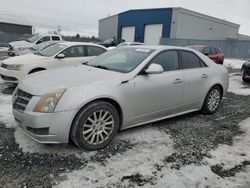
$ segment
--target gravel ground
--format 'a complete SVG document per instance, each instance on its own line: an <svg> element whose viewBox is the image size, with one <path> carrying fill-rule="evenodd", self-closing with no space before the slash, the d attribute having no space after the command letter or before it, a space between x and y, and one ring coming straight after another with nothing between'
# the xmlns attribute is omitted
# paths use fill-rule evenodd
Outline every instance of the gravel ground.
<svg viewBox="0 0 250 188"><path fill-rule="evenodd" d="M249 105L250 107L250 98L247 96L241 96L231 93L227 93L223 100L217 113L210 116L205 116L198 113L193 113L170 119L154 123L146 126L157 130L169 136L173 142L174 151L171 155L167 155L160 164L155 163L155 177L165 166L170 165L172 169L179 169L184 166L192 164L197 165L202 165L203 159L211 157L209 152L217 148L221 144L233 145L232 144L235 137L244 133L239 126L240 122L250 116ZM64 156L53 153L42 154L40 153L24 152L19 147L15 140L14 134L15 130L5 128L4 124L0 121L0 187L51 187L64 178L61 174L71 172L74 170L83 169L90 163L97 163L105 166L107 160L112 156L119 156L134 148L137 145L127 140L117 140L105 149L92 154L89 158L85 157L80 157L74 154ZM128 182L127 186L133 187L146 185L153 186L156 182L156 178L152 177L145 177L139 173L121 177L120 182L109 187L122 187L120 183L124 181ZM242 164L230 169L225 170L219 165L212 166L211 170L221 178L235 176L235 173L242 171L243 168L250 165L250 161L245 160ZM9 85L0 91L0 93L9 94L13 92L13 86ZM144 126L124 131L119 134L128 134L139 129L143 130ZM244 87L250 88L247 83ZM233 70L233 72L238 72L238 70ZM53 148L54 146L46 146ZM63 146L60 148L63 150Z"/></svg>

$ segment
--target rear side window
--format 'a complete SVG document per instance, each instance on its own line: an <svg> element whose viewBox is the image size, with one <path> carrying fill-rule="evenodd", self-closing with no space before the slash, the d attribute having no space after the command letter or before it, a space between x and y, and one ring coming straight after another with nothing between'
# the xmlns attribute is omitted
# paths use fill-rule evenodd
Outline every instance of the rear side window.
<svg viewBox="0 0 250 188"><path fill-rule="evenodd" d="M60 37L56 36L52 36L52 40L55 41L60 41Z"/></svg>
<svg viewBox="0 0 250 188"><path fill-rule="evenodd" d="M206 64L200 60L200 58L192 52L186 51L181 51L181 57L183 69L188 69L195 68L206 67Z"/></svg>
<svg viewBox="0 0 250 188"><path fill-rule="evenodd" d="M177 70L179 69L179 65L178 52L176 51L166 51L164 52L163 52L156 56L151 62L151 64L153 63L161 65L163 67L164 71L170 71Z"/></svg>
<svg viewBox="0 0 250 188"><path fill-rule="evenodd" d="M100 47L94 46L87 46L87 52L88 56L98 56L103 53L107 51L106 50Z"/></svg>
<svg viewBox="0 0 250 188"><path fill-rule="evenodd" d="M217 53L218 54L222 53L220 49L219 48L215 48L215 49Z"/></svg>
<svg viewBox="0 0 250 188"><path fill-rule="evenodd" d="M213 54L217 54L216 49L214 48L210 48L210 53Z"/></svg>

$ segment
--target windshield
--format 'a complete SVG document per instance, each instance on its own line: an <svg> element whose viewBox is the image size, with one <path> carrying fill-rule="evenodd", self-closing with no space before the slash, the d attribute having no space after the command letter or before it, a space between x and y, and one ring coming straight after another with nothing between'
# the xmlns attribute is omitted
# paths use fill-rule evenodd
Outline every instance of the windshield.
<svg viewBox="0 0 250 188"><path fill-rule="evenodd" d="M121 49L116 49L105 53L89 61L87 65L114 71L120 72L127 73L133 70L134 69L151 54L155 50L143 48L119 48Z"/></svg>
<svg viewBox="0 0 250 188"><path fill-rule="evenodd" d="M112 39L108 39L104 41L104 44L108 44L112 43L113 40Z"/></svg>
<svg viewBox="0 0 250 188"><path fill-rule="evenodd" d="M51 44L51 42L45 42L32 46L32 50L38 51L39 50L43 49Z"/></svg>
<svg viewBox="0 0 250 188"><path fill-rule="evenodd" d="M50 57L55 55L59 52L67 47L66 45L60 44L56 44L51 46L50 46L42 50L38 53L38 55Z"/></svg>
<svg viewBox="0 0 250 188"><path fill-rule="evenodd" d="M33 43L41 37L40 35L36 35L30 38L26 39L27 42Z"/></svg>

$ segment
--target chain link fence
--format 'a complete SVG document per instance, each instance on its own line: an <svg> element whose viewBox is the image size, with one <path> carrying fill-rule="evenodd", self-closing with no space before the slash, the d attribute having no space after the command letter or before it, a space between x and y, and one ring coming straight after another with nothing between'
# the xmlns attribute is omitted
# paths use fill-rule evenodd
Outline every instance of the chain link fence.
<svg viewBox="0 0 250 188"><path fill-rule="evenodd" d="M224 53L226 58L248 59L250 59L250 41L229 40L203 40L183 39L177 39L161 38L160 41L160 45L182 46L199 45L204 45L208 46L219 47Z"/></svg>

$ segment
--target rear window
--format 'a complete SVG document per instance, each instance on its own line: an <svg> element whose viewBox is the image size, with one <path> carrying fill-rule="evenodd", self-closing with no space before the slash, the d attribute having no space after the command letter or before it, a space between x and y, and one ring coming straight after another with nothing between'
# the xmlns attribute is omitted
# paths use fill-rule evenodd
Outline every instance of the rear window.
<svg viewBox="0 0 250 188"><path fill-rule="evenodd" d="M206 67L206 65L201 61L199 57L192 52L186 51L181 51L181 56L183 69L190 69L195 68Z"/></svg>
<svg viewBox="0 0 250 188"><path fill-rule="evenodd" d="M52 40L55 41L60 41L60 37L56 36L52 36Z"/></svg>
<svg viewBox="0 0 250 188"><path fill-rule="evenodd" d="M217 52L215 48L210 48L210 54L217 54Z"/></svg>

